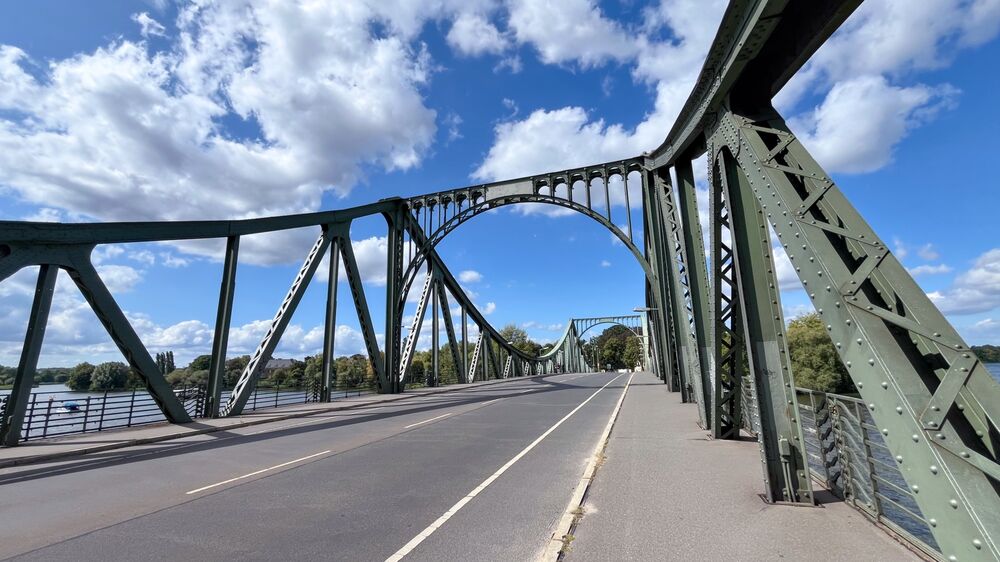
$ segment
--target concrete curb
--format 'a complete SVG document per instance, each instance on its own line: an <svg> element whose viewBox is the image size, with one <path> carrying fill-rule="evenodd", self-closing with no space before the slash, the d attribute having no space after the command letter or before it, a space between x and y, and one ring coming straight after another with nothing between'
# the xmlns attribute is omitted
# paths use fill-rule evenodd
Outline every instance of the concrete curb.
<svg viewBox="0 0 1000 562"><path fill-rule="evenodd" d="M617 403L586 467L583 474L572 495L569 503L555 530L547 543L544 552L538 557L538 562L556 562L563 553L565 537L571 533L577 522L584 503L586 493L596 473L598 465L610 439L610 434L617 419L629 387L634 376L634 372L629 378Z"/></svg>
<svg viewBox="0 0 1000 562"><path fill-rule="evenodd" d="M433 390L410 394L403 393L394 398L389 398L376 401L357 402L304 412L299 412L261 419L242 420L229 425L204 428L159 436L124 440L119 442L86 447L53 453L44 453L4 460L0 460L0 468L20 466L53 460L167 441L188 437L300 418L336 411L349 410L376 404L391 403L424 396L455 392L497 384L532 379L551 375L534 375L480 382L474 386L464 385L451 385Z"/></svg>

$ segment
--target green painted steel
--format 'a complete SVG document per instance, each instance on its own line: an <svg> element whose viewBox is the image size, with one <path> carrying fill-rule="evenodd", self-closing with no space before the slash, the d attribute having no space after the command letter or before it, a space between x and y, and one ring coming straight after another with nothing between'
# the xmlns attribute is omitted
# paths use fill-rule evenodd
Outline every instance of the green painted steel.
<svg viewBox="0 0 1000 562"><path fill-rule="evenodd" d="M789 255L801 281L827 325L839 353L899 467L917 502L946 558L952 556L959 560L991 560L1000 557L1000 497L998 493L997 430L1000 419L1000 387L914 280L773 110L755 112L755 120L733 113L723 115L740 150L737 159L742 170L749 170L749 190L759 199L765 217Z"/></svg>
<svg viewBox="0 0 1000 562"><path fill-rule="evenodd" d="M341 241L339 237L332 237L328 257L329 257L326 303L324 322L323 354L321 388L321 400L330 402L336 378L335 370L336 366L334 357L336 328L338 284L340 256L339 246Z"/></svg>
<svg viewBox="0 0 1000 562"><path fill-rule="evenodd" d="M26 334L13 386L0 413L0 443L9 446L15 446L20 442L22 426L31 392L35 373L53 297L58 270L55 266L44 264L39 267L38 277L31 310L29 314Z"/></svg>
<svg viewBox="0 0 1000 562"><path fill-rule="evenodd" d="M227 403L221 413L225 416L240 414L271 357L295 311L324 254L330 243L332 235L330 229L323 229L306 258L273 319L267 334L255 351L234 387Z"/></svg>
<svg viewBox="0 0 1000 562"><path fill-rule="evenodd" d="M673 191L681 224L681 236L680 251L683 257L689 301L691 322L694 333L694 343L697 348L697 363L701 389L700 415L705 429L711 428L714 394L712 383L714 357L709 346L711 309L711 300L702 230L698 213L694 174L690 158L682 158L675 163L674 168L677 179L677 186Z"/></svg>
<svg viewBox="0 0 1000 562"><path fill-rule="evenodd" d="M239 245L240 237L231 235L227 240L216 320L211 355L205 405L205 412L210 417L217 417L219 414L221 397L232 311L234 301Z"/></svg>
<svg viewBox="0 0 1000 562"><path fill-rule="evenodd" d="M571 320L556 346L537 358L509 345L471 302L436 251L437 244L482 213L508 205L542 203L574 210L608 229L633 254L645 277L644 308L639 320L646 361L671 390L698 404L700 422L717 439L737 438L743 430L758 436L767 500L812 504L798 400L789 363L771 248L775 240L785 249L859 390L862 403L836 397L839 432L864 427L858 409L862 404L888 449L946 560L997 560L1000 556L1000 386L772 108L771 98L860 4L860 0L813 2L781 0L731 0L695 86L661 147L641 156L406 198L391 198L349 209L250 220L161 223L55 224L0 221L0 282L24 267L43 266L38 290L46 289L58 268L67 271L171 422L190 419L93 266L89 254L97 244L208 239L227 239L211 364L209 413L216 412L232 308L239 236L298 228L314 228L319 236L222 414L238 415L328 247L331 255L324 342L323 397L329 399L336 318L336 279L341 259L379 392L402 392L427 307L432 307L434 364L431 379L439 381L437 317L440 309L460 381L594 368L581 353L587 318ZM386 218L388 242L386 312L380 347L350 240L351 220L378 214ZM36 298L19 368L19 382L2 423L5 443L16 443L19 436L11 414L23 409L23 385L41 346L47 307L44 295ZM710 263L707 259L697 209L692 159L708 153ZM623 185L626 208L642 205L641 227L627 214L624 228L614 224L611 191ZM410 330L405 335L401 320L411 289L425 270L428 274ZM462 313L461 353L451 317L450 298ZM467 348L469 324L479 334L470 359ZM584 183L584 197L574 197L572 185ZM641 194L637 200L627 191L630 184ZM867 445L870 436L850 434Z"/></svg>
<svg viewBox="0 0 1000 562"><path fill-rule="evenodd" d="M801 426L798 422L796 396L789 355L784 339L784 323L767 222L762 218L762 211L750 188L749 179L737 165L730 151L737 148L716 140L711 143L719 152L711 158L719 164L723 197L728 213L733 254L732 259L734 296L730 299L733 308L739 308L749 373L748 383L752 399L752 426L758 435L764 469L766 493L771 500L811 504L813 500ZM724 124L715 136L730 137ZM732 359L743 361L734 355Z"/></svg>

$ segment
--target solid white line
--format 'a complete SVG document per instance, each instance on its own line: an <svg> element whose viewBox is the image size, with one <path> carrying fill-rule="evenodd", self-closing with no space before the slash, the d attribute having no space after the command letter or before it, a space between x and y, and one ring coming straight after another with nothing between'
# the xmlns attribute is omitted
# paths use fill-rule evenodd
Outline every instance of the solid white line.
<svg viewBox="0 0 1000 562"><path fill-rule="evenodd" d="M441 415L422 421L405 426L404 425L404 429L408 429L414 427L428 423L445 417L452 415L452 413L446 413Z"/></svg>
<svg viewBox="0 0 1000 562"><path fill-rule="evenodd" d="M198 493L203 491L253 476L297 463L316 457L330 453L332 450L328 450L310 455L256 471L240 476L212 484L193 490L186 492L187 495Z"/></svg>
<svg viewBox="0 0 1000 562"><path fill-rule="evenodd" d="M598 463L606 447L613 427L617 418L634 375L634 372L629 378L620 396L598 441L591 458L579 482L572 495L568 506L551 537L545 550L539 558L537 562L556 562L564 546L563 539L570 531L578 509L583 503L584 496L595 475Z"/></svg>
<svg viewBox="0 0 1000 562"><path fill-rule="evenodd" d="M494 473L460 500L434 522L387 559L386 562L398 562L445 523L469 502L490 485L548 436L590 401L605 388L615 382L622 375L618 375L595 392L537 438L533 442L502 466Z"/></svg>
<svg viewBox="0 0 1000 562"><path fill-rule="evenodd" d="M481 403L481 405L485 405L504 399L502 398L497 398Z"/></svg>

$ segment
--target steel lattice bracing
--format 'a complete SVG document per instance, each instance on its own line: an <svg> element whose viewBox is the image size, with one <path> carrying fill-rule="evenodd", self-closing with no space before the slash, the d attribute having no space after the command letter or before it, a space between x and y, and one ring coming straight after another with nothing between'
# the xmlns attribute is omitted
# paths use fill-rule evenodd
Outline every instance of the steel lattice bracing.
<svg viewBox="0 0 1000 562"><path fill-rule="evenodd" d="M798 2L775 0L731 0L694 89L663 144L648 154L511 180L441 191L409 199L393 198L350 209L241 221L87 224L0 223L0 281L26 266L41 266L15 388L0 425L4 443L16 443L25 405L20 398L38 359L56 270L67 271L171 422L189 419L91 262L90 253L99 244L204 239L227 240L208 390L210 414L238 415L324 255L330 255L323 374L325 396L329 397L337 307L335 285L341 261L379 391L402 392L426 317L430 316L434 368L429 382L437 384L441 322L459 382L594 368L582 354L584 333L602 321L625 324L644 340L645 359L670 390L697 404L701 423L715 438L727 440L749 429L759 440L766 500L811 505L813 500L771 249L773 242L781 243L822 318L871 416L947 560L992 560L1000 558L1000 386L770 105L772 97L857 7L861 0ZM507 343L470 301L435 249L446 236L457 236L461 225L490 210L523 203L551 204L577 211L602 225L622 241L645 275L644 315L575 319L554 347L536 358ZM227 405L218 401L234 294L240 237L295 228L312 228L317 239ZM352 220L376 214L385 218L388 237L384 320L380 345L349 237ZM692 159L706 154L711 202L708 235L699 226ZM415 317L407 330L402 316L411 290L419 291ZM632 209L642 210L634 223Z"/></svg>

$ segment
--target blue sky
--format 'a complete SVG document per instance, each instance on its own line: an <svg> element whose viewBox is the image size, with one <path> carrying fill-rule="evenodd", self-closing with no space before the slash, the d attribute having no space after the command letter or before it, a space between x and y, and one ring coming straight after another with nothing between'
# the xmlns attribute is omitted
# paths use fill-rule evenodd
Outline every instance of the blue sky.
<svg viewBox="0 0 1000 562"><path fill-rule="evenodd" d="M0 26L0 217L9 220L156 220L241 218L355 206L389 196L415 194L636 155L660 143L689 92L725 3L696 0L622 1L561 0L557 2L428 0L312 3L247 0L214 7L179 1L47 1L4 4ZM868 0L776 99L776 104L813 153L971 343L1000 343L1000 184L988 173L998 124L993 106L1000 79L993 71L1000 60L1000 1L946 0L945 7L899 0ZM535 208L509 208L473 220L443 242L440 252L493 324L517 323L540 341L556 339L570 316L620 314L642 304L642 274L630 254L594 221ZM209 349L220 275L219 244L186 243L98 248L99 269L152 351L173 349L181 362ZM315 234L297 232L243 240L231 353L250 353L264 331ZM46 366L120 358L66 278L60 281L41 363ZM0 364L16 364L33 282L31 270L0 284ZM352 228L373 315L381 330L384 222L366 218ZM315 282L276 355L300 357L320 349L324 286ZM341 282L337 352L354 353L363 350L345 283ZM787 265L778 264L786 316L802 313L809 304Z"/></svg>

